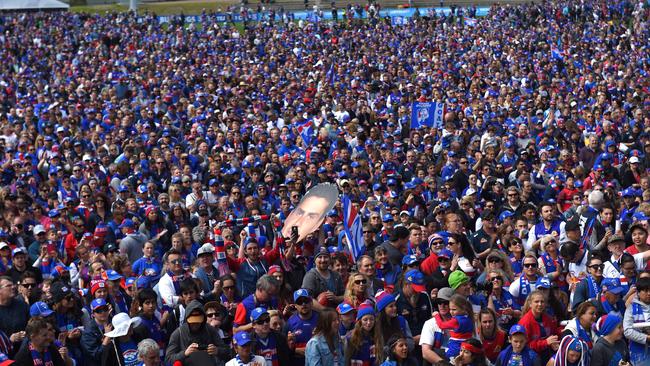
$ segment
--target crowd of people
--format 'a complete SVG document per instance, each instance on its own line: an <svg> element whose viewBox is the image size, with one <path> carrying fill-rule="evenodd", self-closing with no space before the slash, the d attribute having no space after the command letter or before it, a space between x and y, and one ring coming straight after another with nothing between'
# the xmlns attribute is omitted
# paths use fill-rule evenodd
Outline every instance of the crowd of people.
<svg viewBox="0 0 650 366"><path fill-rule="evenodd" d="M0 14L0 365L146 365L277 365L633 366L650 364L650 238L650 117L649 72L650 7L647 1L580 0L492 6L487 16L470 21L455 9L450 15L420 14L399 26L377 16L364 20L351 11L339 22L283 22L273 16L240 29L205 12L198 23L185 24L180 17L164 24L153 14L110 13L95 15L62 12ZM445 111L441 126L411 128L411 106L417 102L444 103ZM309 189L324 183L335 185L341 196L332 210L310 210L304 198ZM343 197L362 218L362 240L345 234Z"/></svg>

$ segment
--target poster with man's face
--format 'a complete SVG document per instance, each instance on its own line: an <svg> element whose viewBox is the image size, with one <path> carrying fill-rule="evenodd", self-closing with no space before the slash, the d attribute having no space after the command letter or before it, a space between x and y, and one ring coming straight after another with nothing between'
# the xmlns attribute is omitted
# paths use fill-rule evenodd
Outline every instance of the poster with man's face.
<svg viewBox="0 0 650 366"><path fill-rule="evenodd" d="M285 221L282 231L283 237L290 239L293 225L298 228L298 242L304 240L307 236L315 231L319 228L327 214L335 205L338 199L339 192L336 185L328 183L321 183L310 189L303 197L298 205L290 214Z"/></svg>

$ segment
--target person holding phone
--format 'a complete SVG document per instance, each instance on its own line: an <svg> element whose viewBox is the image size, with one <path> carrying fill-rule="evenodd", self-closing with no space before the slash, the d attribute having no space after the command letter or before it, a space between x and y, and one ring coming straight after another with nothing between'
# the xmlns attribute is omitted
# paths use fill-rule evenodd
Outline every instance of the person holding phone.
<svg viewBox="0 0 650 366"><path fill-rule="evenodd" d="M628 347L623 337L623 318L614 314L608 314L599 318L594 327L597 334L601 337L596 341L592 350L591 359L591 366L630 366L629 360L630 358Z"/></svg>

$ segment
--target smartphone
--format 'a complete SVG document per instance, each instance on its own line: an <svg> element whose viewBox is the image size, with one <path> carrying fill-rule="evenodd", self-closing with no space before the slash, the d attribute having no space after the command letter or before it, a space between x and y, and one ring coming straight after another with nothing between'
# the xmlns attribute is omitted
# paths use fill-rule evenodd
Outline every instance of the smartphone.
<svg viewBox="0 0 650 366"><path fill-rule="evenodd" d="M201 351L207 350L208 346L205 344L199 344L198 346L198 350L203 350Z"/></svg>
<svg viewBox="0 0 650 366"><path fill-rule="evenodd" d="M297 238L299 234L298 233L298 227L296 226L292 226L291 230L291 234L292 238Z"/></svg>

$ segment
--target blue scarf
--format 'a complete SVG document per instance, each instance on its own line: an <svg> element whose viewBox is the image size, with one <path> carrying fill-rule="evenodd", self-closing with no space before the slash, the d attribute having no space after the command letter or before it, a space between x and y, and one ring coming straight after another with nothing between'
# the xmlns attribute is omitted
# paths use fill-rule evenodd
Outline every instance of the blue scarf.
<svg viewBox="0 0 650 366"><path fill-rule="evenodd" d="M577 332L578 332L578 338L583 341L588 345L589 349L592 349L593 345L593 340L592 342L591 334L586 331L581 325L578 319L576 318L575 320Z"/></svg>
<svg viewBox="0 0 650 366"><path fill-rule="evenodd" d="M592 275L587 275L586 279L587 279L588 284L589 298L591 299L595 299L600 291L599 290L597 282L593 277Z"/></svg>
<svg viewBox="0 0 650 366"><path fill-rule="evenodd" d="M168 270L167 273L170 277L172 281L175 290L175 294L180 295L180 282L183 278L184 280L184 275L180 275L178 276L174 275L172 271Z"/></svg>
<svg viewBox="0 0 650 366"><path fill-rule="evenodd" d="M41 359L41 354L36 350L31 342L28 345L30 351L34 366L54 366L50 352L46 349L43 353Z"/></svg>
<svg viewBox="0 0 650 366"><path fill-rule="evenodd" d="M534 353L530 352L528 347L525 347L520 355L521 356L522 364L524 366L532 366L534 363ZM513 349L510 344L506 349L501 352L498 358L501 362L502 365L508 365L514 354Z"/></svg>

